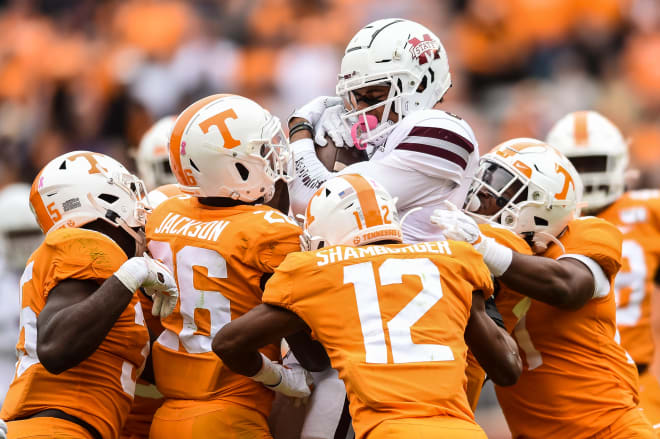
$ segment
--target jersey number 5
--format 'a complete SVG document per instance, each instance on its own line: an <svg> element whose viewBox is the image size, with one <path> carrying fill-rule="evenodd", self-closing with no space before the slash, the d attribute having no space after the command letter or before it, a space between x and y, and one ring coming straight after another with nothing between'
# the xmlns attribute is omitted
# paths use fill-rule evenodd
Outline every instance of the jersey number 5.
<svg viewBox="0 0 660 439"><path fill-rule="evenodd" d="M387 323L393 362L400 363L439 361L450 361L454 359L453 353L449 346L436 344L414 344L411 335L411 327L439 301L443 295L439 270L428 258L418 259L387 259L378 269L382 286L402 283L402 275L417 275L422 282L422 290ZM373 265L370 261L344 267L344 283L354 285L359 317L363 336L367 363L388 363L388 355Z"/></svg>

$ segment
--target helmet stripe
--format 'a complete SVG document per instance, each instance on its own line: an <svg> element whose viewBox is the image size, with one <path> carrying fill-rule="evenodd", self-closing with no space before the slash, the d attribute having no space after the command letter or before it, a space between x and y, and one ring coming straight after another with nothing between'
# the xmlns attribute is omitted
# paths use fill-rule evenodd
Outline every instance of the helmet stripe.
<svg viewBox="0 0 660 439"><path fill-rule="evenodd" d="M340 176L343 178L355 189L364 216L366 227L370 227L383 225L383 221L377 200L375 192L373 188L365 178L359 175L353 174Z"/></svg>
<svg viewBox="0 0 660 439"><path fill-rule="evenodd" d="M181 141L184 131L195 114L203 107L209 103L222 97L231 96L227 94L215 94L199 100L184 110L177 118L170 137L169 148L170 163L173 173L180 184L188 185L188 179L184 173L181 162Z"/></svg>
<svg viewBox="0 0 660 439"><path fill-rule="evenodd" d="M41 170L33 182L31 189L29 200L37 218L38 223L44 233L47 233L54 224L54 222L48 213L39 190L40 182L42 178L43 169Z"/></svg>
<svg viewBox="0 0 660 439"><path fill-rule="evenodd" d="M588 140L587 119L588 111L580 111L574 113L574 140L576 145L586 145Z"/></svg>

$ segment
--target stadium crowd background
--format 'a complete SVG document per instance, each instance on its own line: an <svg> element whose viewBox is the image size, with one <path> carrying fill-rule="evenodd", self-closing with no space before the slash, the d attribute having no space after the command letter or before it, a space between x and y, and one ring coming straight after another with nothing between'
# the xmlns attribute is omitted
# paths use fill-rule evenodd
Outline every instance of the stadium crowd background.
<svg viewBox="0 0 660 439"><path fill-rule="evenodd" d="M399 17L418 21L433 30L441 39L448 53L453 85L442 108L464 117L473 127L483 153L504 139L524 136L544 138L552 123L571 110L594 109L609 117L630 140L632 166L641 172L630 184L635 187L660 187L660 66L660 3L656 0L360 0L199 0L190 2L145 0L15 0L0 3L0 188L15 181L30 182L45 163L68 150L85 149L108 153L134 170L131 153L145 131L161 116L177 113L198 98L212 93L232 92L254 99L283 120L296 108L315 96L333 94L343 49L357 29L376 18ZM483 411L477 416L491 438L506 437L506 427L498 427L502 420ZM493 397L483 400L487 407Z"/></svg>

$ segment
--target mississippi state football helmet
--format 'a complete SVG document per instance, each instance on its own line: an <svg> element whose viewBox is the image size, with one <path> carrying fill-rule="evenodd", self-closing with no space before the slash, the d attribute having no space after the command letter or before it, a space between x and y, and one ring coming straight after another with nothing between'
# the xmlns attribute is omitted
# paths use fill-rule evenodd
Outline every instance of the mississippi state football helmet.
<svg viewBox="0 0 660 439"><path fill-rule="evenodd" d="M621 196L625 189L625 175L628 164L628 148L627 144L618 128L606 118L594 111L578 111L566 115L553 126L546 139L547 143L555 147L568 157L578 171L584 184L584 193L583 200L586 204L585 211L595 212L610 204Z"/></svg>
<svg viewBox="0 0 660 439"><path fill-rule="evenodd" d="M144 242L144 235L134 230L145 225L147 211L149 207L146 197L146 189L144 183L114 159L104 154L86 151L74 151L57 157L47 164L37 176L32 185L29 199L32 211L41 229L45 233L64 227L80 227L97 219L101 219L116 227L120 227L132 236L140 247Z"/></svg>
<svg viewBox="0 0 660 439"><path fill-rule="evenodd" d="M139 176L150 191L157 187L168 184L176 183L176 180L170 168L168 142L176 117L174 116L166 116L155 123L143 136L138 147L137 153L135 157Z"/></svg>
<svg viewBox="0 0 660 439"><path fill-rule="evenodd" d="M25 268L26 261L42 240L43 235L29 207L30 185L23 183L14 183L3 188L0 192L0 212L4 213L0 217L0 257L11 271L19 272Z"/></svg>
<svg viewBox="0 0 660 439"><path fill-rule="evenodd" d="M382 19L368 24L357 33L348 44L343 58L336 88L337 95L343 98L347 112L342 115L342 119L346 126L352 133L358 147L369 145L378 146L384 144L388 134L404 117L413 112L432 108L444 95L451 84L448 61L444 47L437 36L426 27L412 21L401 19ZM359 110L354 91L369 86L389 86L389 92L387 98L379 102L368 102L368 107ZM379 122L375 116L366 113L383 106L383 115ZM399 115L399 122L388 121L391 111Z"/></svg>
<svg viewBox="0 0 660 439"><path fill-rule="evenodd" d="M306 210L303 229L303 250L315 250L324 246L342 245L357 246L383 240L402 241L401 227L396 207L396 202L382 186L373 180L354 174L347 174L330 179L321 186L310 200Z"/></svg>
<svg viewBox="0 0 660 439"><path fill-rule="evenodd" d="M275 181L282 179L288 181L292 176L292 154L279 120L252 100L236 95L219 94L204 98L191 105L178 116L171 134L169 151L172 170L183 192L198 197L226 197L247 202L252 202L261 198L266 202L273 197Z"/></svg>
<svg viewBox="0 0 660 439"><path fill-rule="evenodd" d="M500 144L480 159L480 165L471 185L465 203L464 210L481 222L493 223L507 228L524 237L532 244L546 245L560 234L570 220L579 215L579 206L582 190L582 185L579 175L569 160L558 150L539 140L528 138L516 138Z"/></svg>

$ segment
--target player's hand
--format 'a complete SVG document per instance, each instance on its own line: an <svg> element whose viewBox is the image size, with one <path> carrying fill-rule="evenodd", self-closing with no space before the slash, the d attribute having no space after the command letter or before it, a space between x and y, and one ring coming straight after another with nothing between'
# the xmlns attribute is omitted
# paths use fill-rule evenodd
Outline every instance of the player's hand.
<svg viewBox="0 0 660 439"><path fill-rule="evenodd" d="M163 263L150 257L146 252L143 258L148 266L149 274L142 284L143 289L153 300L152 315L164 318L168 316L174 309L176 305L178 297L178 289L172 273Z"/></svg>
<svg viewBox="0 0 660 439"><path fill-rule="evenodd" d="M0 439L6 439L7 437L7 427L6 423L2 420L0 420Z"/></svg>
<svg viewBox="0 0 660 439"><path fill-rule="evenodd" d="M145 253L143 257L134 257L125 262L114 274L129 291L133 292L140 287L153 299L154 303L152 309L153 316L167 317L172 311L176 304L178 296L178 290L173 276L170 270L161 262L153 259Z"/></svg>
<svg viewBox="0 0 660 439"><path fill-rule="evenodd" d="M460 210L450 202L446 200L442 204L443 209L435 209L430 218L431 222L437 225L441 230L447 239L467 242L473 245L474 249L478 251L483 257L484 262L495 277L500 277L507 271L511 264L512 258L512 250L505 246L498 243L494 238L488 237L482 235L476 222L469 216Z"/></svg>
<svg viewBox="0 0 660 439"><path fill-rule="evenodd" d="M430 218L431 222L437 225L447 239L467 242L471 244L477 244L481 239L481 234L478 226L472 218L460 210L450 201L444 200L441 204L441 208L434 210Z"/></svg>
<svg viewBox="0 0 660 439"><path fill-rule="evenodd" d="M315 135L314 140L317 145L323 147L327 145L326 135L330 137L336 147L352 147L354 144L350 131L341 120L341 114L345 111L342 103L326 109L320 117L318 122L314 126Z"/></svg>
<svg viewBox="0 0 660 439"><path fill-rule="evenodd" d="M328 108L342 104L342 99L338 97L328 96L321 96L314 99L298 109L294 110L293 114L289 117L289 121L294 118L301 118L307 120L312 126L316 127L322 115Z"/></svg>
<svg viewBox="0 0 660 439"><path fill-rule="evenodd" d="M251 377L254 380L263 383L266 387L290 397L299 398L306 398L310 396L311 392L310 386L313 382L312 376L307 370L296 364L287 367L274 362L267 358L265 355L261 354L262 358L262 366L258 373Z"/></svg>

